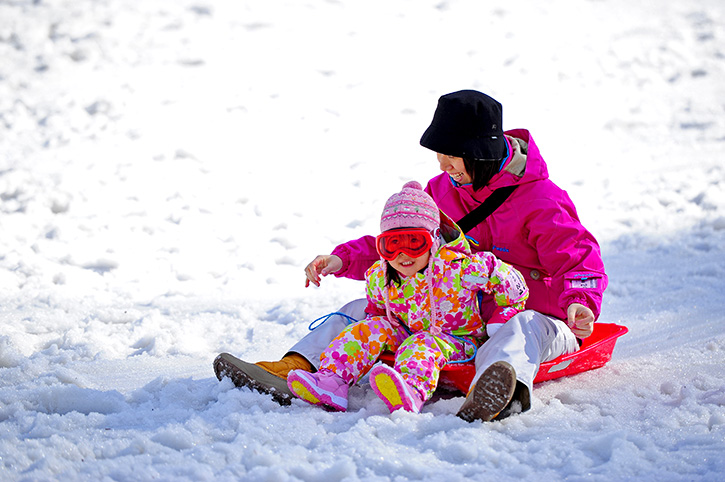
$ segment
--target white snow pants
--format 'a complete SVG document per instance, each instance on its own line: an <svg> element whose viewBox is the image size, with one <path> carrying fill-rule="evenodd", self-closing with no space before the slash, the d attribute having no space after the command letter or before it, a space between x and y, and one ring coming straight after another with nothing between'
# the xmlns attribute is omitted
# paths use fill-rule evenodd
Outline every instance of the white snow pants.
<svg viewBox="0 0 725 482"><path fill-rule="evenodd" d="M518 380L528 388L530 394L541 363L552 360L558 356L575 352L579 346L575 336L563 321L531 310L526 310L513 317L507 322L488 340L478 349L475 361L476 373L472 383L476 382L483 371L496 361L506 361L514 367ZM303 356L318 369L320 362L320 354L341 331L350 323L349 319L339 315L332 315L323 323L308 334L290 349L289 353L297 353ZM358 320L364 319L367 302L364 298L347 303L338 311Z"/></svg>
<svg viewBox="0 0 725 482"><path fill-rule="evenodd" d="M507 322L488 340L478 349L475 360L476 372L471 386L477 381L483 371L496 361L506 361L514 367L518 381L526 385L530 394L533 388L533 382L538 372L541 363L555 359L559 356L577 351L579 346L576 337L564 322L553 317L531 310L526 310L514 316Z"/></svg>

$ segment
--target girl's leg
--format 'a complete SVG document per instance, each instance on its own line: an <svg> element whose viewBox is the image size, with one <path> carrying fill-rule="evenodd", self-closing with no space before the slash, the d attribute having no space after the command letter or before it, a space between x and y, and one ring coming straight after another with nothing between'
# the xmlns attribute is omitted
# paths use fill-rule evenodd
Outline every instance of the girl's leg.
<svg viewBox="0 0 725 482"><path fill-rule="evenodd" d="M237 387L247 387L263 393L271 394L278 403L288 405L293 396L288 387L286 378L290 370L298 369L313 371L318 367L320 354L329 344L350 322L349 317L358 320L366 318L364 310L368 303L364 298L350 302L338 311L348 316L333 315L318 327L293 346L281 360L250 363L235 357L228 353L219 354L212 365L219 381L224 377L230 377Z"/></svg>
<svg viewBox="0 0 725 482"><path fill-rule="evenodd" d="M475 351L475 346L443 333L435 336L426 331L422 331L409 336L401 345L396 352L395 363L395 368L411 386L416 388L424 401L429 399L437 387L440 371L449 360L460 360L465 359L473 355Z"/></svg>
<svg viewBox="0 0 725 482"><path fill-rule="evenodd" d="M315 368L319 368L320 364L320 355L339 334L351 323L350 319L339 315L332 315L326 321L310 332L293 346L287 353L296 353L301 355L311 363ZM359 299L348 303L338 310L338 312L356 320L362 320L366 318L365 309L367 302L365 299Z"/></svg>
<svg viewBox="0 0 725 482"><path fill-rule="evenodd" d="M373 317L366 320L352 324L346 327L341 334L334 339L321 355L320 370L329 370L335 373L348 383L351 384L357 381L369 371L376 362L383 351L389 349L395 349L408 334L401 328L394 328L383 317Z"/></svg>
<svg viewBox="0 0 725 482"><path fill-rule="evenodd" d="M475 345L445 334L441 334L435 337L428 332L418 332L408 337L397 350L394 368L383 365L378 365L370 372L371 386L376 393L387 406L391 412L400 409L418 413L425 401L429 399L436 388L441 368L452 358L457 359L465 359L475 354Z"/></svg>

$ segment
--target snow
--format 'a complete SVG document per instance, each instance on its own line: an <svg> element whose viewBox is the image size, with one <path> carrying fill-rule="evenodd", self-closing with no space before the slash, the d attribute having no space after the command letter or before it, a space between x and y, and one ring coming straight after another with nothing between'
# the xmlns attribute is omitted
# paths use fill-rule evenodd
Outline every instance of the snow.
<svg viewBox="0 0 725 482"><path fill-rule="evenodd" d="M721 0L576 0L485 2L470 0L267 1L198 0L0 0L0 467L2 480L484 480L721 480L725 459L725 7ZM618 340L612 361L605 368L537 385L531 411L496 423L469 424L454 416L463 398L438 399L418 414L389 413L366 384L352 388L349 413L329 413L297 402L282 408L267 397L216 379L211 364L218 353L227 351L249 361L278 358L305 333L310 322L364 293L362 283L326 277L321 287L304 289L303 266L347 239L376 233L383 202L407 180L426 181L438 172L434 155L417 144L441 94L465 88L479 89L503 102L505 128L529 128L549 165L552 178L573 197L584 223L600 241L610 280L600 321L625 324L631 332Z"/></svg>

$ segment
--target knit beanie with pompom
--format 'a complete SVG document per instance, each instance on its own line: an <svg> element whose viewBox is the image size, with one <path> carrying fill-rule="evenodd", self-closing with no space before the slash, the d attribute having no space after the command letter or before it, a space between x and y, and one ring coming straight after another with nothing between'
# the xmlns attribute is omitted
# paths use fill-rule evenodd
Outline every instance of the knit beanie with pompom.
<svg viewBox="0 0 725 482"><path fill-rule="evenodd" d="M433 233L440 225L439 209L431 197L424 191L419 183L415 181L410 181L404 185L401 191L391 196L386 203L381 218L380 227L382 232L398 228L424 228Z"/></svg>

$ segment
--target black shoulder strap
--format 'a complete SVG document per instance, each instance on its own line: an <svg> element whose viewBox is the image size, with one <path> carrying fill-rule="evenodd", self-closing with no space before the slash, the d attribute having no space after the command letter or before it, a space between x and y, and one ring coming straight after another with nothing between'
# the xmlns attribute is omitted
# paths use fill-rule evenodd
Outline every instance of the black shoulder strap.
<svg viewBox="0 0 725 482"><path fill-rule="evenodd" d="M457 224L465 234L479 224L497 209L513 192L518 185L514 185L497 189L481 204L458 221Z"/></svg>

